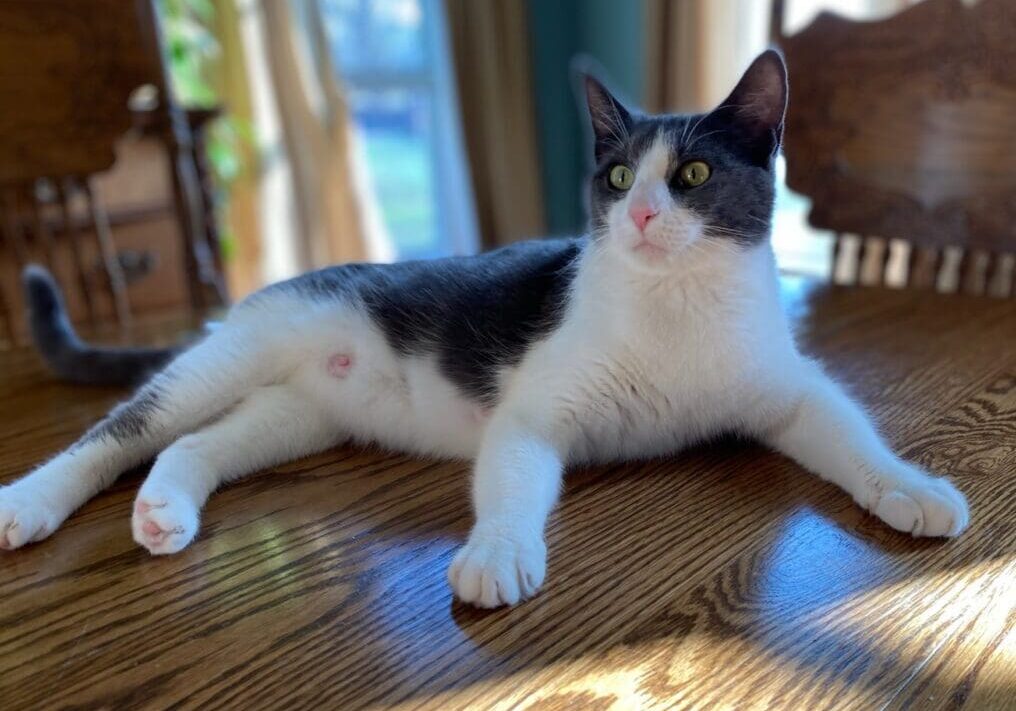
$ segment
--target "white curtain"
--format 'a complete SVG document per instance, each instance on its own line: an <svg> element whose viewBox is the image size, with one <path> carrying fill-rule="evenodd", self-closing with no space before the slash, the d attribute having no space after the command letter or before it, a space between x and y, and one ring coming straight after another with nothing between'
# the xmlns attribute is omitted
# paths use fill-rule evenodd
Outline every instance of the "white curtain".
<svg viewBox="0 0 1016 711"><path fill-rule="evenodd" d="M233 188L233 220L238 253L231 271L233 293L239 296L258 286L328 264L360 260L383 261L391 259L391 243L378 212L361 145L329 53L317 0L219 0L217 7L225 32L223 68L227 109L251 125L257 144L246 179ZM236 41L227 39L231 28Z"/></svg>
<svg viewBox="0 0 1016 711"><path fill-rule="evenodd" d="M647 0L647 64L648 108L654 111L673 112L692 112L706 110L721 101L751 59L768 44L769 3L757 0Z"/></svg>

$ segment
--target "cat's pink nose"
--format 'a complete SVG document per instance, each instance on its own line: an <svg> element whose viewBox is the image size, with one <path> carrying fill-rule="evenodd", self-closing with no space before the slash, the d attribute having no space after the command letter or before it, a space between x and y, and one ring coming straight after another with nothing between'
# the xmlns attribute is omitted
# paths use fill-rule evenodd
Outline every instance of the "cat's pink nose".
<svg viewBox="0 0 1016 711"><path fill-rule="evenodd" d="M633 204L629 209L629 214L632 220L640 232L644 232L646 226L651 219L658 214L658 210L646 204Z"/></svg>

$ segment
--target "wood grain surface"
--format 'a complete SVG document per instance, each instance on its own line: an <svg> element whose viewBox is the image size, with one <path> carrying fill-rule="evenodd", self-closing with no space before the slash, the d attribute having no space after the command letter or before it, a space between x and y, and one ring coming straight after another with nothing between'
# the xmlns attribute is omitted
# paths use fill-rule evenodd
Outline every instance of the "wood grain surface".
<svg viewBox="0 0 1016 711"><path fill-rule="evenodd" d="M955 542L915 540L890 530L854 506L847 495L754 444L729 440L644 464L574 471L549 526L549 579L540 596L514 609L482 612L452 601L444 570L468 531L467 464L426 461L347 448L296 462L229 487L210 499L198 540L181 554L155 559L131 542L128 517L140 474L130 475L79 511L49 540L0 557L0 708L28 708L533 708L542 709L713 708L1012 709L1016 700L1016 302L879 289L839 289L786 280L785 295L805 351L819 355L880 421L887 438L905 456L954 479L972 500L973 526ZM72 441L121 393L56 385L28 351L0 353L0 480L10 480Z"/></svg>

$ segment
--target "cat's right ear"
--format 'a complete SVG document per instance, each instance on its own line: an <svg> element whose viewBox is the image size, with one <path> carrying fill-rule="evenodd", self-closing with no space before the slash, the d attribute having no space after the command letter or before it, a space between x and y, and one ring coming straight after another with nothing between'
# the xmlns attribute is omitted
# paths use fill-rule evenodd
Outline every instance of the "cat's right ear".
<svg viewBox="0 0 1016 711"><path fill-rule="evenodd" d="M781 145L788 99L787 69L781 54L770 48L758 56L748 68L733 91L712 114L727 113L741 138L754 147L761 159L767 160L775 156Z"/></svg>
<svg viewBox="0 0 1016 711"><path fill-rule="evenodd" d="M579 70L579 74L584 92L594 138L594 153L597 161L609 149L623 146L631 130L633 123L632 116L622 103L611 94L601 81L590 72Z"/></svg>

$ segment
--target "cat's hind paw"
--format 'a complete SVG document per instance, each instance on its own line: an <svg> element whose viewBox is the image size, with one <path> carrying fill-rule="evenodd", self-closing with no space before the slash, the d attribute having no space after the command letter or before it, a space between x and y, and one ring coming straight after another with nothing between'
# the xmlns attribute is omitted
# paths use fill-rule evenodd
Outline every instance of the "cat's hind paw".
<svg viewBox="0 0 1016 711"><path fill-rule="evenodd" d="M513 536L487 531L480 531L478 527L471 534L466 544L458 551L448 571L448 579L455 594L461 601L485 608L492 608L504 605L513 605L535 594L543 582L546 568L546 547L541 537L528 535Z"/></svg>
<svg viewBox="0 0 1016 711"><path fill-rule="evenodd" d="M199 510L184 493L163 485L147 486L142 487L135 502L132 520L132 529L134 540L154 555L170 554L178 552L188 545L196 535L199 524Z"/></svg>
<svg viewBox="0 0 1016 711"><path fill-rule="evenodd" d="M51 504L41 495L23 487L12 485L0 488L0 549L13 550L21 547L30 542L36 542L49 536L61 523L64 516L54 510Z"/></svg>
<svg viewBox="0 0 1016 711"><path fill-rule="evenodd" d="M906 481L895 481L883 480L870 487L867 508L892 528L915 536L938 537L953 537L958 535L969 525L969 510L965 497L948 480L919 474Z"/></svg>

